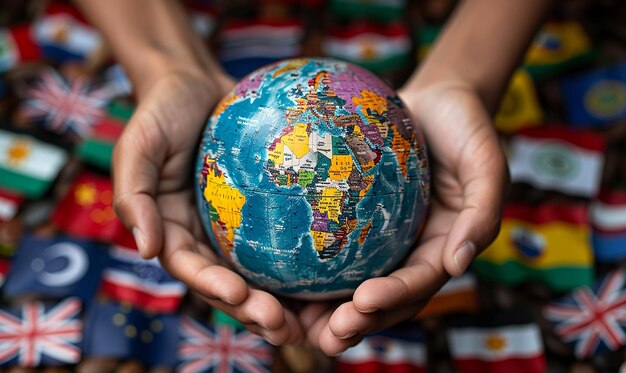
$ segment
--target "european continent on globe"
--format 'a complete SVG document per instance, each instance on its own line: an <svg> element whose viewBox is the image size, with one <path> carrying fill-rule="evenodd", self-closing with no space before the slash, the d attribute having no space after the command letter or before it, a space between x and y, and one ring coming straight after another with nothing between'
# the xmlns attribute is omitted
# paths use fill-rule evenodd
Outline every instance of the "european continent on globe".
<svg viewBox="0 0 626 373"><path fill-rule="evenodd" d="M412 127L410 118L393 90L370 72L348 63L330 59L292 59L266 66L245 77L220 103L210 118L202 138L196 172L199 210L212 246L223 254L244 277L260 286L284 295L307 299L325 299L349 294L365 279L383 275L391 271L413 247L426 213L430 190L428 162L423 138Z"/></svg>

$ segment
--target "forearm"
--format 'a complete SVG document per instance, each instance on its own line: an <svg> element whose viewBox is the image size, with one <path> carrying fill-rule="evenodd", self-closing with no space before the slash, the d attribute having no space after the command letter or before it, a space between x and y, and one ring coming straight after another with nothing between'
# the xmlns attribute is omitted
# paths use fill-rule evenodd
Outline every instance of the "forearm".
<svg viewBox="0 0 626 373"><path fill-rule="evenodd" d="M154 79L165 72L182 68L187 69L195 69L199 72L205 73L213 79L227 79L225 74L192 29L184 11L176 0L73 0L91 22L103 32L115 56L125 68L140 97L150 86Z"/></svg>
<svg viewBox="0 0 626 373"><path fill-rule="evenodd" d="M528 44L534 35L544 16L551 2L550 0L527 0L523 1L493 0L466 0L461 2L424 62L409 80L406 88L418 90L436 82L447 81L459 81L466 84L476 91L488 109L493 112L512 72L518 64Z"/></svg>

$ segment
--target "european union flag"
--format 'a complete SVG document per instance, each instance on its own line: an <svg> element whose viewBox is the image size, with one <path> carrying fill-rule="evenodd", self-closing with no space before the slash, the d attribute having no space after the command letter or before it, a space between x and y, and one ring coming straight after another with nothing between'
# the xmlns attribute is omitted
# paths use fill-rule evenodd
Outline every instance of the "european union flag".
<svg viewBox="0 0 626 373"><path fill-rule="evenodd" d="M4 289L5 296L36 295L47 298L63 298L71 296L77 296L87 301L91 300L100 282L102 270L108 257L105 246L83 240L60 236L52 238L41 238L26 234L21 241L7 277Z"/></svg>
<svg viewBox="0 0 626 373"><path fill-rule="evenodd" d="M84 356L137 359L149 366L156 366L175 367L177 360L176 353L179 339L178 335L179 315L160 315L150 314L124 304L108 301L93 302L87 313L85 324L84 349Z"/></svg>
<svg viewBox="0 0 626 373"><path fill-rule="evenodd" d="M567 109L569 121L574 126L579 128L594 127L605 127L617 121L626 119L626 62L614 66L592 71L588 73L564 80L561 85Z"/></svg>

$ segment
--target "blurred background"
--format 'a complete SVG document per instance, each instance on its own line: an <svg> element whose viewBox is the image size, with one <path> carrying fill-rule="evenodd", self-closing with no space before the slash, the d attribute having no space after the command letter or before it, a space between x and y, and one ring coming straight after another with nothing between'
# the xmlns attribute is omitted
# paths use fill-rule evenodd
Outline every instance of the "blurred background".
<svg viewBox="0 0 626 373"><path fill-rule="evenodd" d="M157 261L140 259L133 240L113 212L110 168L112 148L134 110L132 87L101 36L68 1L1 0L0 15L0 372L160 372L181 371L368 372L624 372L626 357L626 57L626 3L618 0L583 0L557 1L512 78L493 121L507 155L513 184L504 208L501 234L463 276L451 280L412 321L369 337L338 358L327 358L303 346L272 347L227 316L208 307L162 269ZM237 79L270 62L297 56L331 56L367 67L398 89L425 56L457 2L452 0L256 0L216 1L182 0L194 27L228 72Z"/></svg>

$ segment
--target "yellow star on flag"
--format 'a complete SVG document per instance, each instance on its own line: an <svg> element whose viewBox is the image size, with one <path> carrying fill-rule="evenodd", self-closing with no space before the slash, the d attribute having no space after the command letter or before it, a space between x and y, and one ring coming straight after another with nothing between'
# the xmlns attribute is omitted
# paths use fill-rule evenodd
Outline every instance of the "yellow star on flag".
<svg viewBox="0 0 626 373"><path fill-rule="evenodd" d="M86 183L84 184L79 184L76 188L74 194L75 200L78 205L85 206L91 206L96 202L97 198L97 192L95 187L91 184Z"/></svg>

